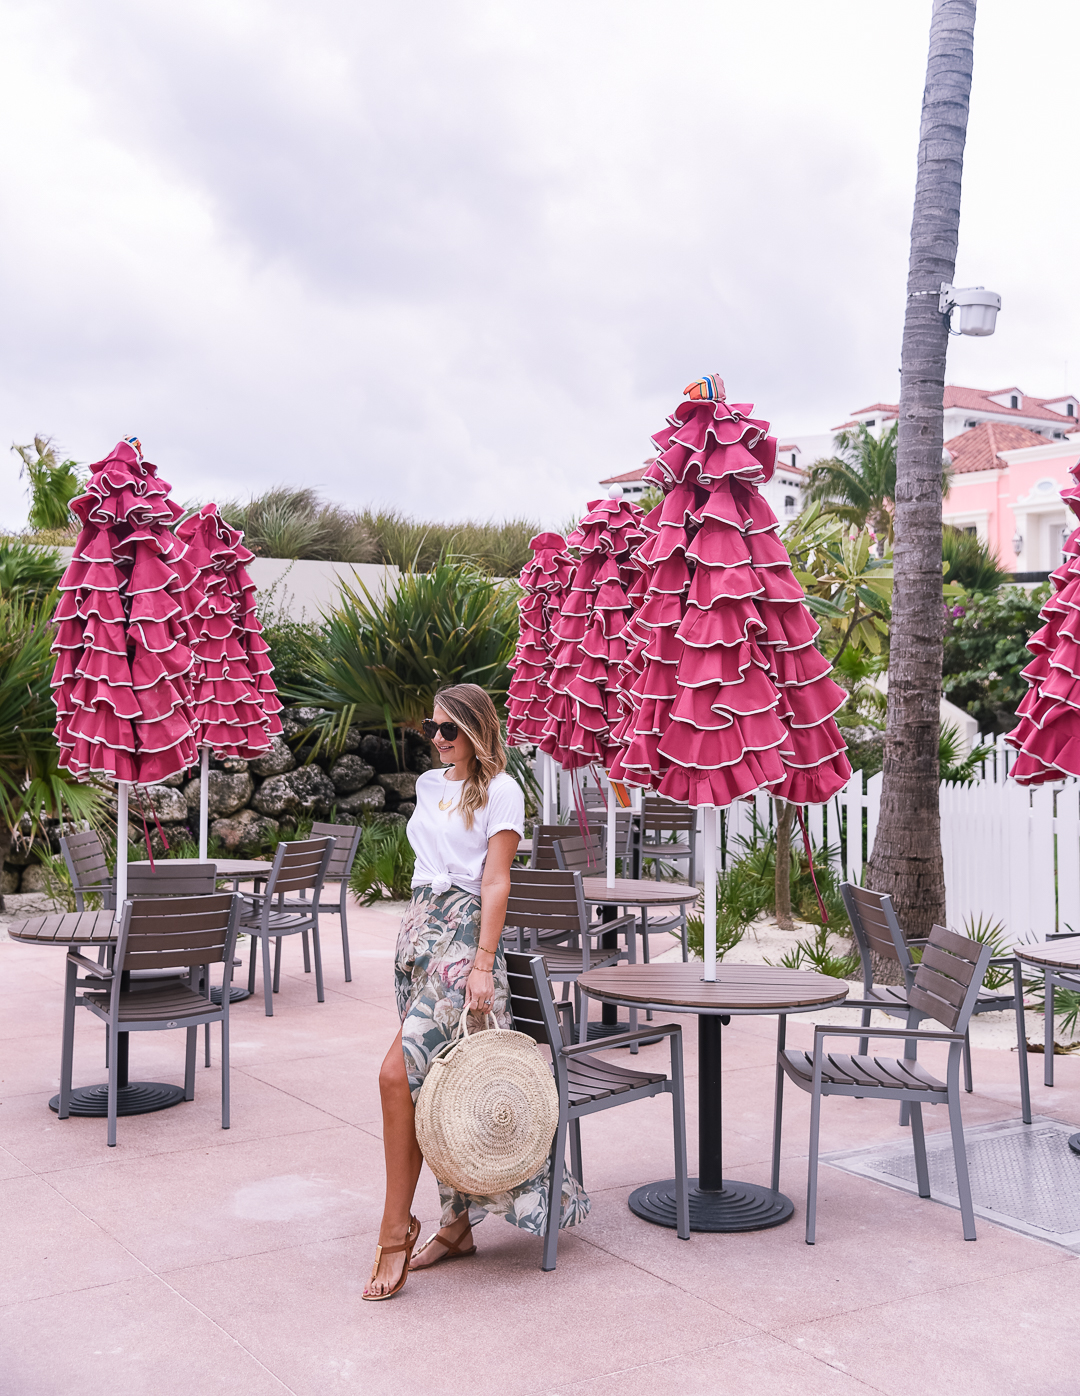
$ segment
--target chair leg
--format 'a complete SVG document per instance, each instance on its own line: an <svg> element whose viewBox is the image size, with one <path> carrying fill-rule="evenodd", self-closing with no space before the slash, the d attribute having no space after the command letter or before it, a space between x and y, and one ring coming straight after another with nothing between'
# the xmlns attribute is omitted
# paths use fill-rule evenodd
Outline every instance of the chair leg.
<svg viewBox="0 0 1080 1396"><path fill-rule="evenodd" d="M959 1099L951 1092L948 1104L959 1200L963 1224L964 1240L976 1241L976 1233L964 1134Z"/></svg>
<svg viewBox="0 0 1080 1396"><path fill-rule="evenodd" d="M1044 971L1044 1084L1051 1088L1054 1083L1054 1004L1055 988L1050 971Z"/></svg>
<svg viewBox="0 0 1080 1396"><path fill-rule="evenodd" d="M273 1016L273 1005L272 1001L273 981L270 952L270 940L269 935L260 935L259 939L261 944L264 994L265 1012L266 1016Z"/></svg>
<svg viewBox="0 0 1080 1396"><path fill-rule="evenodd" d="M325 1000L320 936L317 915L313 919L313 924L311 930L313 952L314 956L317 997L317 1001L322 1004Z"/></svg>
<svg viewBox="0 0 1080 1396"><path fill-rule="evenodd" d="M688 1193L684 1079L681 1035L677 1034L671 1038L671 1086L673 1117L677 1233L678 1239L689 1239L689 1198Z"/></svg>
<svg viewBox="0 0 1080 1396"><path fill-rule="evenodd" d="M258 951L259 938L256 933L252 932L249 937L250 950L248 984L248 993L254 995L256 972L256 958Z"/></svg>
<svg viewBox="0 0 1080 1396"><path fill-rule="evenodd" d="M227 999L223 1003L223 1015L221 1020L222 1084L222 1129L230 1129L231 1120L229 1034L229 1007Z"/></svg>
<svg viewBox="0 0 1080 1396"><path fill-rule="evenodd" d="M306 930L301 933L302 939L304 966L304 973L311 973L311 960L308 933Z"/></svg>
<svg viewBox="0 0 1080 1396"><path fill-rule="evenodd" d="M1032 1121L1031 1114L1029 1072L1025 1017L1024 1013L1022 971L1019 960L1013 959L1014 1005L1017 1033L1018 1059L1023 1122L1029 1125Z"/></svg>
<svg viewBox="0 0 1080 1396"><path fill-rule="evenodd" d="M198 1030L197 1025L186 1029L185 1091L185 1098L188 1102L194 1099L195 1081L195 1073L197 1046Z"/></svg>
<svg viewBox="0 0 1080 1396"><path fill-rule="evenodd" d="M583 1186L583 1170L581 1150L580 1119L574 1119L569 1126L570 1169L578 1183Z"/></svg>
<svg viewBox="0 0 1080 1396"><path fill-rule="evenodd" d="M682 908L680 926L681 943L682 963L688 963L687 921L687 915L685 906Z"/></svg>
<svg viewBox="0 0 1080 1396"><path fill-rule="evenodd" d="M910 1104L910 1115L912 1139L916 1169L916 1175L919 1197L930 1198L930 1189L921 1103L914 1102Z"/></svg>
<svg viewBox="0 0 1080 1396"><path fill-rule="evenodd" d="M205 1033L204 1066L208 1069L211 1065L210 1028L209 1022L204 1025Z"/></svg>
<svg viewBox="0 0 1080 1396"><path fill-rule="evenodd" d="M58 1119L69 1118L72 1083L74 1030L77 991L76 984L78 970L76 964L68 963L67 968L65 991Z"/></svg>
<svg viewBox="0 0 1080 1396"><path fill-rule="evenodd" d="M649 932L648 911L646 907L641 907L641 916L642 946L643 963L650 964L650 949ZM646 1021L653 1021L653 1013L652 1009L646 1009ZM632 1026L636 1028L636 1023L632 1017Z"/></svg>
<svg viewBox="0 0 1080 1396"><path fill-rule="evenodd" d="M872 1009L863 1009L861 1016L861 1026L865 1028L870 1026ZM857 1054L863 1056L867 1055L869 1040L868 1038L860 1038L858 1045Z"/></svg>
<svg viewBox="0 0 1080 1396"><path fill-rule="evenodd" d="M774 1115L772 1169L770 1186L774 1192L779 1191L780 1181L780 1163L784 1082L785 1074L780 1063L780 1059L786 1044L786 1014L780 1014L778 1018L776 1074L774 1096Z"/></svg>
<svg viewBox="0 0 1080 1396"><path fill-rule="evenodd" d="M556 1267L556 1257L561 1209L562 1185L567 1125L566 1116L561 1112L553 1144L547 1225L545 1231L542 1264L542 1271L553 1271Z"/></svg>
<svg viewBox="0 0 1080 1396"><path fill-rule="evenodd" d="M966 1093L972 1093L973 1089L973 1084L971 1066L970 1041L970 1027L965 1032L963 1047L963 1057L965 1088Z"/></svg>
<svg viewBox="0 0 1080 1396"><path fill-rule="evenodd" d="M118 1096L118 1035L110 1026L110 1045L107 1102L108 1117L107 1130L107 1143L109 1147L115 1147L116 1143L117 1110Z"/></svg>
<svg viewBox="0 0 1080 1396"><path fill-rule="evenodd" d="M821 1101L821 1092L812 1092L809 1143L808 1176L806 1216L806 1244L815 1245L816 1231L816 1201Z"/></svg>
<svg viewBox="0 0 1080 1396"><path fill-rule="evenodd" d="M281 959L282 939L280 936L275 938L274 968L273 975L273 992L277 994L280 990L280 971Z"/></svg>
<svg viewBox="0 0 1080 1396"><path fill-rule="evenodd" d="M346 899L343 893L339 913L340 917L345 982L351 982L351 961L346 912Z"/></svg>
<svg viewBox="0 0 1080 1396"><path fill-rule="evenodd" d="M578 1026L578 1042L583 1043L587 1042L588 1022L588 996L582 994L576 980L574 986L575 1016Z"/></svg>

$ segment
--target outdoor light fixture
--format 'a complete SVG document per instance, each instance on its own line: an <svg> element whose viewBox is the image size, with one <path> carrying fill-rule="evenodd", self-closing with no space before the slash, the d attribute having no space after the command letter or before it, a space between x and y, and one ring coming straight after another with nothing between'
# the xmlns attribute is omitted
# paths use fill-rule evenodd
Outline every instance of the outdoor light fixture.
<svg viewBox="0 0 1080 1396"><path fill-rule="evenodd" d="M1014 553L1018 558L1023 548L1024 540L1018 529L1012 539L1012 544Z"/></svg>
<svg viewBox="0 0 1080 1396"><path fill-rule="evenodd" d="M998 293L987 291L984 287L956 288L947 283L941 283L939 301L939 312L948 318L950 333L982 337L994 334L997 313L1001 307L1001 298ZM958 330L952 328L951 317L954 310L959 310Z"/></svg>

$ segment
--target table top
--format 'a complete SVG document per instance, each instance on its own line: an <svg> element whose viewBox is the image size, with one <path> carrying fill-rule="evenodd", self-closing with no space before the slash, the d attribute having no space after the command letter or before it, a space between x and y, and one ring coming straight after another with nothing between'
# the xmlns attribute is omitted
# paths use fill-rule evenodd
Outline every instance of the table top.
<svg viewBox="0 0 1080 1396"><path fill-rule="evenodd" d="M1013 952L1019 960L1047 968L1080 969L1080 938L1028 945L1014 945Z"/></svg>
<svg viewBox="0 0 1080 1396"><path fill-rule="evenodd" d="M167 866L195 865L204 861L213 863L218 876L227 877L243 875L256 876L268 875L273 867L272 861L220 858L203 860L196 858L155 859L155 866ZM128 866L149 866L149 860L131 860Z"/></svg>
<svg viewBox="0 0 1080 1396"><path fill-rule="evenodd" d="M715 984L702 981L703 965L699 962L656 962L618 965L589 971L578 978L580 988L595 997L628 1004L674 1009L697 1013L753 1013L802 1012L823 1006L839 1004L846 997L851 986L845 982L816 972L761 965L719 963Z"/></svg>
<svg viewBox="0 0 1080 1396"><path fill-rule="evenodd" d="M616 878L613 885L609 887L604 876L581 878L586 902L645 906L679 904L698 901L699 889L683 884L644 879Z"/></svg>
<svg viewBox="0 0 1080 1396"><path fill-rule="evenodd" d="M110 910L45 914L12 922L6 928L10 939L29 944L54 944L68 946L80 944L106 944L116 940L115 912Z"/></svg>

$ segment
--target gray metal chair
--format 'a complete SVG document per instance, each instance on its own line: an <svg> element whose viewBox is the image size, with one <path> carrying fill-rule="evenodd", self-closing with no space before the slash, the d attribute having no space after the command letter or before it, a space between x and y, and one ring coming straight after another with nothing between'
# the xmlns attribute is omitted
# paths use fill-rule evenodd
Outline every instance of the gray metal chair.
<svg viewBox="0 0 1080 1396"><path fill-rule="evenodd" d="M77 911L85 911L85 897L89 892L102 895L104 909L115 909L115 879L106 859L104 848L97 831L89 830L62 836L58 842L71 880Z"/></svg>
<svg viewBox="0 0 1080 1396"><path fill-rule="evenodd" d="M254 993L257 949L261 944L265 1016L273 1016L272 994L280 991L281 938L296 934L302 934L306 973L310 965L307 936L311 933L318 1003L325 1002L318 920L323 882L335 845L335 838L319 837L305 840L279 843L263 893L244 894L246 906L239 925L251 938L248 984L249 992ZM285 901L286 893L311 892L311 901ZM275 942L274 966L271 974L269 945L272 938Z"/></svg>
<svg viewBox="0 0 1080 1396"><path fill-rule="evenodd" d="M601 875L597 872L590 831L590 841L585 840L580 834L569 834L554 840L553 845L558 867L580 871L584 877ZM644 962L650 963L650 936L656 934L676 934L681 940L683 963L688 961L686 910L684 905L675 916L664 915L657 919L650 919L647 908L642 908L640 920L635 923L642 940Z"/></svg>
<svg viewBox="0 0 1080 1396"><path fill-rule="evenodd" d="M349 892L349 881L363 832L362 826L314 822L311 831L311 837L332 837L336 842L326 870L324 884L337 884L337 898L320 899L318 911L323 915L336 914L340 919L345 982L351 982L351 961L347 921L347 907ZM300 892L300 902L306 902L307 896L306 890Z"/></svg>
<svg viewBox="0 0 1080 1396"><path fill-rule="evenodd" d="M667 1092L672 1098L678 1237L689 1240L689 1226L682 1041L681 1028L673 1023L606 1039L602 1048L623 1046L641 1039L668 1036L670 1043L670 1073L631 1071L590 1054L597 1048L571 1044L557 1013L570 1005L556 1005L544 957L509 951L506 955L514 1027L550 1049L559 1098L559 1118L550 1158L550 1187L547 1225L544 1238L542 1270L555 1270L564 1161L569 1138L570 1168L579 1183L583 1183L580 1125L583 1116Z"/></svg>
<svg viewBox="0 0 1080 1396"><path fill-rule="evenodd" d="M1059 988L1074 993L1080 993L1080 974L1061 969L1048 967L1043 970L1044 994L1044 1084L1048 1087L1054 1086L1054 1036L1055 990ZM1050 942L1079 938L1080 932L1061 932L1048 934L1045 941ZM1029 1122L1025 1115L1025 1122Z"/></svg>
<svg viewBox="0 0 1080 1396"><path fill-rule="evenodd" d="M588 1023L581 1013L581 998L575 981L589 969L609 966L623 959L635 960L634 935L635 917L629 916L606 922L591 922L584 899L580 872L526 869L511 867L511 889L505 919L504 942L521 953L528 949L543 954L551 979L574 987L575 1019L584 1042ZM626 948L604 947L594 944L599 936L621 933L628 936Z"/></svg>
<svg viewBox="0 0 1080 1396"><path fill-rule="evenodd" d="M810 1126L806 1242L814 1245L821 1099L825 1095L894 1100L909 1104L919 1197L931 1196L921 1106L946 1104L948 1108L964 1239L976 1238L960 1103L959 1075L966 1031L991 954L991 947L934 925L907 997L912 1010L943 1025L946 1031L816 1025L813 1053L785 1048L786 1017L781 1018L778 1049L773 1159L773 1188L779 1188L780 1152L784 1076L812 1095ZM905 1043L947 1043L949 1048L945 1082L935 1077L911 1056L901 1060L824 1052L825 1037L904 1039Z"/></svg>
<svg viewBox="0 0 1080 1396"><path fill-rule="evenodd" d="M643 797L641 853L643 859L653 859L659 862L686 862L685 881L692 886L696 885L697 853L697 810L654 794Z"/></svg>
<svg viewBox="0 0 1080 1396"><path fill-rule="evenodd" d="M107 1025L109 1048L108 1112L107 1142L115 1146L118 1090L119 1033L186 1029L185 1099L194 1099L197 1025L220 1022L222 1034L222 1129L230 1126L229 1063L229 993L241 900L232 893L215 893L210 896L125 900L112 967L95 963L74 949L68 955L58 1118L70 1115L75 1008L80 1003ZM197 986L216 962L224 965L225 990L219 1005ZM186 969L186 983L171 977L133 992L129 975L147 970L169 972Z"/></svg>
<svg viewBox="0 0 1080 1396"><path fill-rule="evenodd" d="M842 883L841 891L860 957L865 1001L874 1001L879 1010L906 1019L908 1028L916 1028L925 1015L912 1008L909 995L918 968L909 948L925 942L906 940L889 896L849 883ZM1021 966L1015 956L991 956L990 965L1011 968L1012 984L1008 989L992 989L981 985L971 1015L989 1012L1011 1011L1015 1014L1018 1048L1018 1062L1023 1122L1031 1123L1030 1094ZM904 976L904 985L874 985L873 980L873 954L898 964ZM969 1038L965 1035L964 1052L965 1091L973 1090ZM905 1056L914 1057L918 1044L912 1039L905 1048ZM872 1009L863 1008L862 1025L869 1025ZM907 1106L901 1109L901 1124L907 1124ZM866 1052L865 1039L858 1050Z"/></svg>

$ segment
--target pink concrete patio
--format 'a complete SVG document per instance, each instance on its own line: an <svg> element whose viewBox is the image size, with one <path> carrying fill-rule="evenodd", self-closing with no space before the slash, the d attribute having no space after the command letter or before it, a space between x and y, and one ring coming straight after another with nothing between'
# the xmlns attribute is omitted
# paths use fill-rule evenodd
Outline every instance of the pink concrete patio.
<svg viewBox="0 0 1080 1396"><path fill-rule="evenodd" d="M45 1103L58 1088L63 952L0 941L0 1192L4 1231L0 1277L0 1392L5 1396L160 1396L433 1392L485 1391L510 1396L631 1396L639 1392L851 1396L861 1393L1075 1393L1080 1362L1080 1275L1073 1254L978 1219L978 1242L964 1243L956 1210L823 1166L816 1247L802 1241L808 1097L788 1089L782 1185L797 1202L795 1220L775 1230L734 1236L695 1235L687 1243L632 1216L625 1199L635 1185L671 1174L669 1101L659 1098L584 1121L584 1177L594 1203L588 1223L562 1236L556 1273L539 1271L540 1243L491 1217L479 1228L477 1259L412 1276L399 1299L379 1306L359 1302L375 1245L383 1182L376 1067L397 1027L390 990L396 918L382 910L353 913L354 983L345 985L333 929L326 935L327 1003L318 1005L297 944L285 941L282 989L271 1021L256 997L233 1008L233 1129L220 1130L218 1068L199 1069L196 1102L119 1123L118 1147L106 1149L104 1120L57 1120ZM725 1165L731 1176L768 1182L775 1019L742 1019L725 1030ZM894 1105L833 1099L824 1102L823 1152L901 1138ZM1020 1118L1014 1053L975 1049L976 1093L964 1100L967 1125ZM1033 1111L1080 1125L1080 1060L1059 1057L1055 1089L1042 1087L1041 1059L1032 1057ZM131 1078L182 1081L182 1033L134 1038ZM78 1024L75 1084L103 1080L103 1034L83 1012ZM691 1157L696 1149L695 1020L685 1019ZM426 1234L438 1215L436 1189L425 1172L417 1201ZM808 1023L791 1018L788 1043L810 1042ZM947 1128L944 1109L927 1115L929 1131Z"/></svg>

